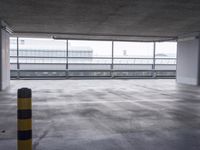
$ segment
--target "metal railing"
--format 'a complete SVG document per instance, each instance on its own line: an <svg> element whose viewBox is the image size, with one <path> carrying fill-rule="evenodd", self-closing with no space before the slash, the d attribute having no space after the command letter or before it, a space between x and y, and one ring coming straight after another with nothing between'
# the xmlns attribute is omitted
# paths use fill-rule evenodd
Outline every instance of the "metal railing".
<svg viewBox="0 0 200 150"><path fill-rule="evenodd" d="M152 58L135 58L113 57L115 58L107 57L48 57L22 56L18 57L19 60L15 62L11 62L11 78L49 78L47 77L54 78L58 78L81 77L108 77L117 78L121 77L126 78L175 78L176 74L176 58L155 58L155 60ZM11 60L18 58L15 56L11 56ZM60 62L56 60L61 60Z"/></svg>
<svg viewBox="0 0 200 150"><path fill-rule="evenodd" d="M152 58L138 58L123 56L125 57L118 57L114 55L114 41L110 41L112 42L111 52L110 56L93 56L92 51L87 51L91 54L83 55L82 57L76 54L77 56L73 58L68 44L68 40L66 40L66 50L57 50L59 51L51 50L47 51L39 50L20 50L19 45L18 36L17 39L17 45L15 50L11 49L11 54L10 58L11 62L11 78L17 78L15 79L24 78L61 78L84 77L90 77L88 78L97 77L101 77L124 78L176 78L176 58L156 58L156 45L154 41ZM28 53L28 51L35 52L32 54ZM37 52L45 52L45 54L39 53ZM57 52L61 52L58 55Z"/></svg>

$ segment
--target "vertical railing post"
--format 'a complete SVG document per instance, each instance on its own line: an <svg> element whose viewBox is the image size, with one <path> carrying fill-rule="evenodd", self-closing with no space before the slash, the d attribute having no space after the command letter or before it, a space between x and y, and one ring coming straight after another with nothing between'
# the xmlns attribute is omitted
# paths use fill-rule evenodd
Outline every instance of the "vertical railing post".
<svg viewBox="0 0 200 150"><path fill-rule="evenodd" d="M20 70L19 57L19 38L17 36L17 79L21 78L20 77Z"/></svg>
<svg viewBox="0 0 200 150"><path fill-rule="evenodd" d="M19 89L17 95L18 93L17 107L18 105L17 116L18 120L17 121L17 135L18 133L17 139L18 137L17 146L17 150L32 150L32 93L31 89L25 88L21 88L23 89Z"/></svg>
<svg viewBox="0 0 200 150"><path fill-rule="evenodd" d="M155 78L156 78L156 73L155 69L156 61L156 42L153 42L153 58L152 71L152 77Z"/></svg>
<svg viewBox="0 0 200 150"><path fill-rule="evenodd" d="M111 76L113 79L114 75L114 71L113 73L114 65L114 41L112 41L112 52L111 65Z"/></svg>
<svg viewBox="0 0 200 150"><path fill-rule="evenodd" d="M68 52L69 50L68 49L69 47L68 40L66 40L66 78L70 77L69 76L69 69L68 65L69 67L68 63L68 59L69 55Z"/></svg>

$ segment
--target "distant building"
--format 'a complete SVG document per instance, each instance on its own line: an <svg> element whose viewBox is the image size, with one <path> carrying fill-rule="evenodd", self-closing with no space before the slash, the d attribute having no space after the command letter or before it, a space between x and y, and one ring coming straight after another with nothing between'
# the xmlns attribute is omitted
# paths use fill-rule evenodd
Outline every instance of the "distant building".
<svg viewBox="0 0 200 150"><path fill-rule="evenodd" d="M168 55L166 54L159 53L154 56L158 57L168 57Z"/></svg>
<svg viewBox="0 0 200 150"><path fill-rule="evenodd" d="M59 42L61 41L56 41L57 43L49 41L50 40L34 40L30 39L26 40L22 39L24 40L19 40L19 54L20 62L23 63L65 63L66 59L66 56L71 57L88 57L82 61L87 61L92 60L93 53L93 49L89 47L70 46L70 43L69 46L68 54L67 55L66 47L65 43L62 41L63 43ZM10 49L11 62L16 62L17 51L17 47L16 45L17 43L15 38L10 39L11 44ZM76 62L76 59L70 58L72 62Z"/></svg>

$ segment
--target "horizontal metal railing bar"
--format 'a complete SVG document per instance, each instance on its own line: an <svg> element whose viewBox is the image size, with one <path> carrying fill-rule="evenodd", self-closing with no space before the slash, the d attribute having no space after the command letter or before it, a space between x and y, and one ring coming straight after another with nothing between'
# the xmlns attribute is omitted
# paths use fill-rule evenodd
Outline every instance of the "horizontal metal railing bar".
<svg viewBox="0 0 200 150"><path fill-rule="evenodd" d="M65 58L72 59L112 59L112 57L62 57L58 56L60 57L52 56L18 56L18 58L60 58L67 59ZM153 60L153 58L144 58L130 57L113 57L113 59L134 59L132 60L136 59L140 59L144 60L145 59L149 60ZM170 60L176 60L176 58L154 58L157 60L167 60L165 59ZM17 58L17 56L9 56L12 58Z"/></svg>
<svg viewBox="0 0 200 150"><path fill-rule="evenodd" d="M66 63L20 63L19 66L20 64L25 65L66 65ZM82 62L84 63L68 63L68 65L112 65L109 63L105 64L107 63L86 63ZM145 64L139 63L141 64L137 63L139 64L135 63L134 64L132 63L129 64L125 63L127 64L123 63L116 63L112 64L115 66L116 65L154 65L150 63L149 64ZM164 66L169 65L171 66L172 65L177 65L175 64L154 64L157 65L166 65ZM17 65L17 63L9 63L12 65Z"/></svg>
<svg viewBox="0 0 200 150"><path fill-rule="evenodd" d="M150 76L125 76L127 77L121 76L117 76L111 77L110 75L108 76L68 76L69 79L77 79L82 80L83 78L83 80L87 79L91 80L92 79L112 79L110 78L117 79L153 79L151 78L160 79L174 79L177 77L175 76L160 76L156 77ZM64 76L20 76L21 79L28 80L50 80L48 79L55 80L66 80L66 77ZM12 76L11 79L14 80L18 79L17 76Z"/></svg>
<svg viewBox="0 0 200 150"><path fill-rule="evenodd" d="M175 72L175 70L100 70L101 72L105 72L103 71L107 72L105 71L112 72L155 72L153 71L160 72ZM99 70L69 70L67 71L74 72L98 72Z"/></svg>
<svg viewBox="0 0 200 150"><path fill-rule="evenodd" d="M72 69L68 70L22 70L24 69L16 70L12 69L11 71L15 71L30 72L64 72L68 71L73 72L155 72L153 71L160 72L176 72L176 70L155 70L157 69L153 70L152 69L150 70L120 70L112 69L114 70L107 69L109 70L104 69L96 70L92 69L94 70L70 70Z"/></svg>
<svg viewBox="0 0 200 150"><path fill-rule="evenodd" d="M177 77L175 76L160 76L156 77L150 76L125 76L127 77L121 76L115 76L113 77L109 75L110 76L71 76L71 75L67 77L69 79L77 79L81 80L90 79L88 80L95 79L154 79L152 78L157 79L174 79ZM66 78L65 76L20 76L21 79L26 80L50 80L48 79L55 80L66 80ZM14 80L18 80L18 77L16 76L12 76L11 79Z"/></svg>
<svg viewBox="0 0 200 150"><path fill-rule="evenodd" d="M66 50L48 50L50 49L46 50L40 49L42 50L33 49L29 50L31 49L20 49L19 47L19 52L47 52L45 53L53 52L57 53L58 52L66 53ZM69 49L70 52L75 52L79 51L79 52L84 50L84 52L92 52L92 50L85 50L87 49L79 50L75 50ZM17 52L17 49L10 49L10 51L15 52Z"/></svg>

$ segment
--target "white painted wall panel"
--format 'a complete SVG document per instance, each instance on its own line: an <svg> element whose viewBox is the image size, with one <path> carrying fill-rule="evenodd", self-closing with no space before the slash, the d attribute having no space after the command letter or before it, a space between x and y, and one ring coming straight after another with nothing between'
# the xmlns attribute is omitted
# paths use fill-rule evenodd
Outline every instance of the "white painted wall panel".
<svg viewBox="0 0 200 150"><path fill-rule="evenodd" d="M9 33L8 33L5 31L1 29L0 34L0 62L0 90L6 89L9 86L10 82L10 63L9 58L10 60L9 55Z"/></svg>
<svg viewBox="0 0 200 150"><path fill-rule="evenodd" d="M191 39L189 40L183 41L179 41L177 45L177 83L189 84L194 85L198 85L199 83L199 50L200 52L199 43L199 39Z"/></svg>

